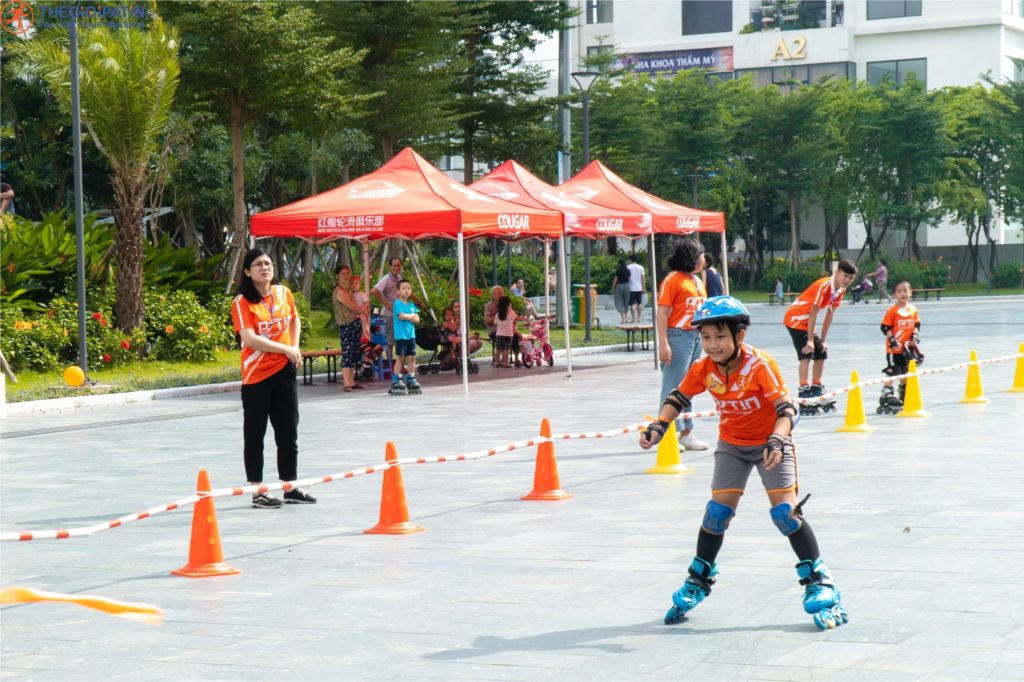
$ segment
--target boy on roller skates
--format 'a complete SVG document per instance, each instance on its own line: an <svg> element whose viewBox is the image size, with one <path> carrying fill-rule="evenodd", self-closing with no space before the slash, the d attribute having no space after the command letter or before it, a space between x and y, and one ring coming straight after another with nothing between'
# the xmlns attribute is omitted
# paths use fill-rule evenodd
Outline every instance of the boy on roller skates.
<svg viewBox="0 0 1024 682"><path fill-rule="evenodd" d="M919 349L920 319L918 309L910 303L913 293L910 283L906 281L899 281L893 292L896 303L887 310L880 325L881 330L886 338L886 353L887 365L883 372L890 377L905 374L909 371L909 363L913 358L919 367L925 358ZM892 380L886 381L879 399L878 414L895 414L902 411L906 380L901 378L899 396L895 394Z"/></svg>
<svg viewBox="0 0 1024 682"><path fill-rule="evenodd" d="M388 395L418 395L422 393L421 387L415 378L415 326L420 320L417 306L410 301L412 294L412 284L403 278L398 284L398 298L392 303L396 362L396 366L392 375L392 384Z"/></svg>
<svg viewBox="0 0 1024 682"><path fill-rule="evenodd" d="M696 555L691 562L687 581L673 595L673 605L664 618L666 625L679 622L710 593L718 573L716 559L752 469L756 467L772 506L770 513L774 525L787 537L800 562L795 565L800 583L805 586L802 606L820 629L835 628L848 620L829 570L820 557L815 536L800 510L806 500L797 504L797 475L796 450L790 433L798 417L773 358L743 342L751 317L741 302L729 296L710 297L697 311L691 324L699 329L705 356L693 364L679 386L665 400L658 418L640 436L640 448L648 449L660 441L669 423L681 413L690 411L692 397L706 390L710 393L720 414L719 439L716 447L712 491L698 535Z"/></svg>
<svg viewBox="0 0 1024 682"><path fill-rule="evenodd" d="M851 260L841 259L838 264L836 271L832 276L821 278L808 287L786 311L784 321L797 352L799 363L799 398L815 398L823 395L822 375L827 354L826 338L836 310L839 308L846 289L853 281L858 269ZM817 414L819 410L827 412L835 409L835 400L821 400L808 404L800 404L800 414ZM818 314L823 308L826 312L821 327L820 338L815 332ZM813 383L808 383L809 365L813 359Z"/></svg>

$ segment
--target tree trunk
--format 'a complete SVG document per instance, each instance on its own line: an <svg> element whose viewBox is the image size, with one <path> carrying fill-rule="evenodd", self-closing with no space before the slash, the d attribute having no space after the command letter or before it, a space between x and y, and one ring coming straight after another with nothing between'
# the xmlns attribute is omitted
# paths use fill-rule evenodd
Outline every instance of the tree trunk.
<svg viewBox="0 0 1024 682"><path fill-rule="evenodd" d="M799 231L797 221L796 194L792 192L787 193L790 221L791 255L791 262L794 269L798 268L800 263L800 248Z"/></svg>
<svg viewBox="0 0 1024 682"><path fill-rule="evenodd" d="M233 248L243 252L247 249L245 196L244 181L244 123L241 100L236 96L231 102L230 111L230 127L232 146L232 184L233 206L233 238L231 243ZM240 257L234 270L228 274L231 281L237 281L241 272L242 260Z"/></svg>
<svg viewBox="0 0 1024 682"><path fill-rule="evenodd" d="M143 287L143 271L144 241L141 226L141 221L144 211L145 183L145 166L126 177L111 176L111 182L114 192L114 214L116 226L115 245L115 295L114 312L116 327L127 334L142 324L144 309L142 297Z"/></svg>

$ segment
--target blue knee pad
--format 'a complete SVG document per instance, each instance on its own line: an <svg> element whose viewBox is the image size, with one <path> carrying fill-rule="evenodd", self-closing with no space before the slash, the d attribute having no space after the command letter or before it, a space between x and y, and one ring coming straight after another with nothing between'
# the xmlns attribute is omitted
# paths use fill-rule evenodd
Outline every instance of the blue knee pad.
<svg viewBox="0 0 1024 682"><path fill-rule="evenodd" d="M783 502L771 508L770 513L773 522L779 530L785 536L789 536L799 530L802 524L799 518L794 515L794 507L788 503Z"/></svg>
<svg viewBox="0 0 1024 682"><path fill-rule="evenodd" d="M720 535L725 532L731 519L735 514L734 509L726 505L719 503L712 499L708 501L704 518L702 522L702 527L711 534Z"/></svg>

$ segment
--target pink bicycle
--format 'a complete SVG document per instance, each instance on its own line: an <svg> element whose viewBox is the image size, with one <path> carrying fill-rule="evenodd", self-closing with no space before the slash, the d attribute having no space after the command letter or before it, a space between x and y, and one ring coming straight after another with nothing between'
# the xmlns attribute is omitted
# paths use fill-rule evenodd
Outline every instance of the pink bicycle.
<svg viewBox="0 0 1024 682"><path fill-rule="evenodd" d="M548 341L547 326L543 320L531 322L530 329L533 339L524 339L521 344L521 353L523 365L528 368L535 365L539 367L545 360L549 366L554 366L553 349Z"/></svg>

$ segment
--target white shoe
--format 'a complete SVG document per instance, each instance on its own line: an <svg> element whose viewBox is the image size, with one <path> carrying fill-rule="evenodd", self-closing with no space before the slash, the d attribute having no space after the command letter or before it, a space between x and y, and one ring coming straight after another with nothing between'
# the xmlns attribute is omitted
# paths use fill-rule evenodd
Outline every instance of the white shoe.
<svg viewBox="0 0 1024 682"><path fill-rule="evenodd" d="M688 435L680 440L680 445L683 450L706 450L710 447L708 443L698 440L691 435Z"/></svg>

